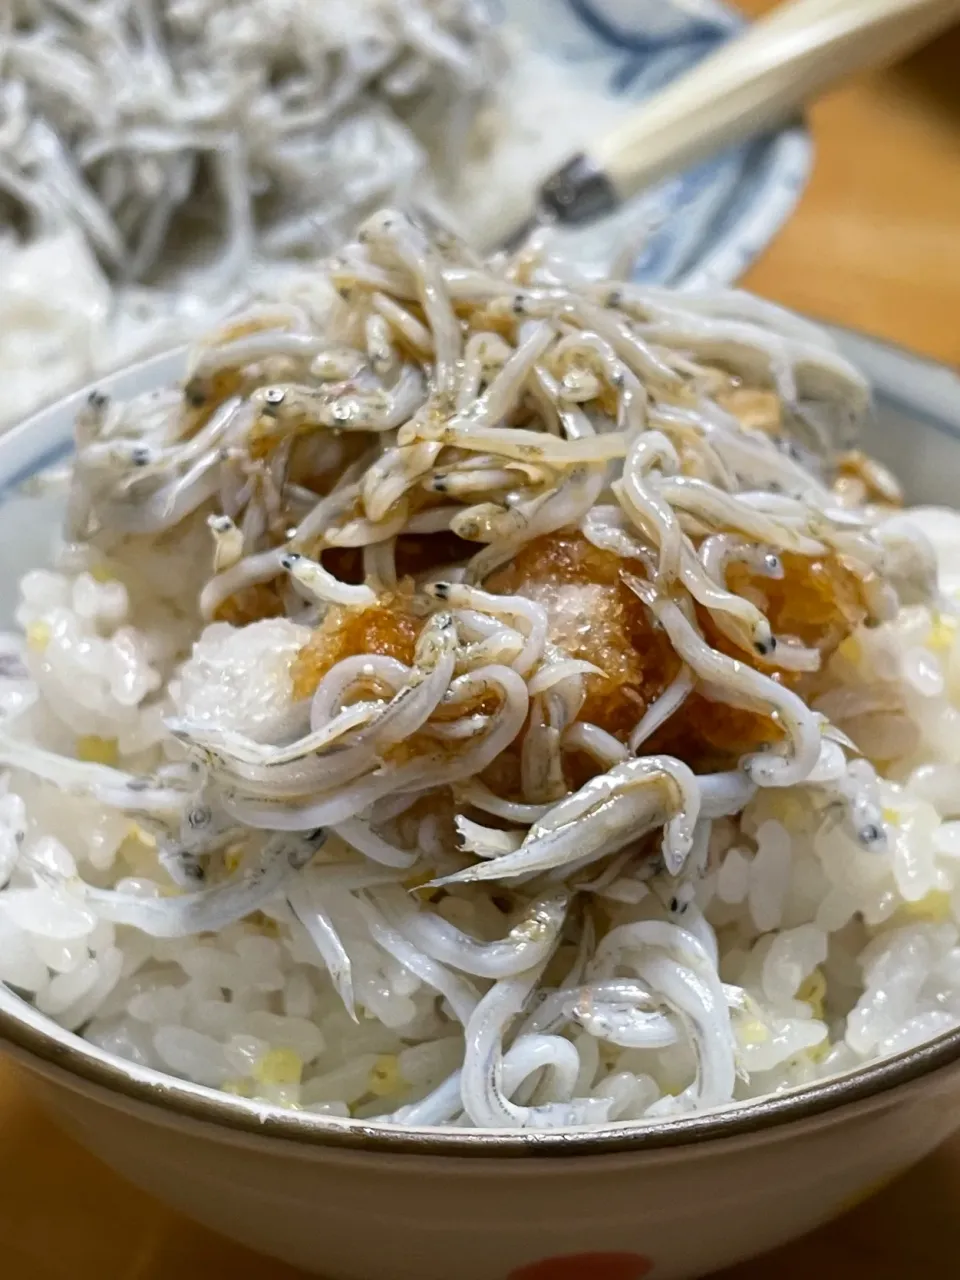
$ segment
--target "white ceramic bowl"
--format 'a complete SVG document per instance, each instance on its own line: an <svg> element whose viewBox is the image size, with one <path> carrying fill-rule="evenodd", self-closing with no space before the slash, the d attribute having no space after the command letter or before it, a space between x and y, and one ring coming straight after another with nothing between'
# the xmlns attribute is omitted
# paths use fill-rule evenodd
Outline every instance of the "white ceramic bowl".
<svg viewBox="0 0 960 1280"><path fill-rule="evenodd" d="M408 1130L282 1111L195 1086L114 1058L57 1026L0 986L0 1038L32 1087L69 1132L127 1177L198 1220L248 1245L337 1280L627 1280L689 1278L779 1244L840 1212L922 1157L960 1125L960 1031L836 1080L711 1114L654 1125L582 1130L565 1134ZM913 499L949 500L960 461L960 378L946 370L856 336L840 334L840 341L874 378L881 400L870 445L904 477ZM77 395L18 427L0 442L0 543L4 548L0 601L9 616L16 577L45 556L57 503L18 496L10 489L66 450ZM180 373L182 356L160 356L99 384L123 396L167 382Z"/></svg>

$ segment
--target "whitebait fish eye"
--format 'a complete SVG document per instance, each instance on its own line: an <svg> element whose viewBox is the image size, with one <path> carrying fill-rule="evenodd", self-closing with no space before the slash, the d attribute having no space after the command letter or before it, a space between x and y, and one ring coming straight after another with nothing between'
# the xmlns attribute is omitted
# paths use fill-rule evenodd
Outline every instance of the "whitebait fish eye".
<svg viewBox="0 0 960 1280"><path fill-rule="evenodd" d="M954 1025L956 902L948 891L960 844L955 820L958 615L938 580L943 552L960 541L960 515L898 511L896 482L814 425L856 418L868 404L864 382L809 325L739 291L673 292L635 284L563 280L537 249L484 262L457 241L388 211L367 219L361 237L315 267L314 293L255 302L192 349L186 387L80 409L62 561L24 576L14 635L0 657L0 901L5 928L51 945L0 954L38 1006L112 1052L277 1105L402 1124L553 1129L690 1114L791 1087L919 1043Z"/></svg>

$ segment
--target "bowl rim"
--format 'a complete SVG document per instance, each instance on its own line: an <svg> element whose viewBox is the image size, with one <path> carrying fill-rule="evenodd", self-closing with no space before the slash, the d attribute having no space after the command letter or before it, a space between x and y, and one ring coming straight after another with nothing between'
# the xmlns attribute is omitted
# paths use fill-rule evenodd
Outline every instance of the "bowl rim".
<svg viewBox="0 0 960 1280"><path fill-rule="evenodd" d="M559 1157L662 1151L729 1138L749 1136L823 1116L847 1106L876 1099L960 1063L960 1026L922 1044L840 1075L711 1111L663 1120L555 1131L478 1130L437 1128L414 1128L299 1112L240 1098L126 1061L61 1028L9 988L0 984L0 1050L13 1050L13 1057L43 1074L53 1072L115 1094L132 1103L153 1107L176 1119L196 1121L250 1137L263 1137L304 1146L388 1154L484 1158ZM0 451L14 454L6 482L0 477L0 495L62 453L62 445L30 441L30 436L56 437L55 423L81 404L93 389L157 375L166 376L182 361L187 347L178 347L123 367L50 404L0 437ZM951 372L949 367L889 342L833 325L824 325L835 333L851 335L874 346L879 353L890 350L919 370Z"/></svg>
<svg viewBox="0 0 960 1280"><path fill-rule="evenodd" d="M555 1158L660 1152L735 1138L751 1137L826 1116L843 1108L873 1101L960 1064L960 1026L919 1046L845 1074L711 1111L661 1120L561 1130L490 1130L419 1127L336 1118L254 1102L133 1064L88 1044L34 1009L8 988L0 989L0 1051L14 1050L14 1059L42 1074L65 1074L77 1081L118 1095L126 1101L160 1111L174 1121L195 1121L246 1137L284 1141L302 1147L393 1155L469 1158ZM8 1006L19 1002L27 1017Z"/></svg>

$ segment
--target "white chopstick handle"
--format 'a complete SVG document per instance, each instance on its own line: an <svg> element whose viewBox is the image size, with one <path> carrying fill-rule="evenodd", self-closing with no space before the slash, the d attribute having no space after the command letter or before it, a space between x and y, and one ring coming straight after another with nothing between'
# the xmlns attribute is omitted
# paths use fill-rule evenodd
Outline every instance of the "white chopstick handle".
<svg viewBox="0 0 960 1280"><path fill-rule="evenodd" d="M960 16L960 0L795 0L782 6L637 109L626 121L588 150L588 159L609 179L621 199L729 143L754 135L788 118L798 107L846 75L882 64L920 45L924 40Z"/></svg>

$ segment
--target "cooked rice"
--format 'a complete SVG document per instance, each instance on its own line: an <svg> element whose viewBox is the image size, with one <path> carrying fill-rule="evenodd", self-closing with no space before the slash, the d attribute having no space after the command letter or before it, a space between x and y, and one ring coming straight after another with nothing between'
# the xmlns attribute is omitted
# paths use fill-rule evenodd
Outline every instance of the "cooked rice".
<svg viewBox="0 0 960 1280"><path fill-rule="evenodd" d="M409 1125L560 1126L669 1117L805 1084L922 1043L960 1022L960 646L957 619L960 517L946 511L901 511L895 481L846 439L869 405L863 381L812 327L741 293L684 294L567 279L535 252L485 264L396 214L380 214L296 296L240 316L193 350L186 384L117 405L95 394L79 418L68 514L54 564L23 577L15 636L1 651L0 977L57 1022L121 1057L242 1096L337 1117L381 1118Z"/></svg>

